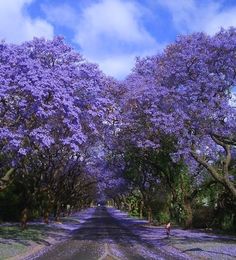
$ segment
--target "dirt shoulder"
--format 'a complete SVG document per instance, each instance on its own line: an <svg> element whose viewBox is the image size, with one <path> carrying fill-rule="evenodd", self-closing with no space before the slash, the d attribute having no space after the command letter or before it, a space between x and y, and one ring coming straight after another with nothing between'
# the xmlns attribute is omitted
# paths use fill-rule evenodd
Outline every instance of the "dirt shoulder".
<svg viewBox="0 0 236 260"><path fill-rule="evenodd" d="M56 244L66 240L70 238L73 230L78 229L83 222L91 215L94 209L92 208L85 210L81 211L69 217L62 218L60 222L51 222L47 225L41 222L29 222L26 230L22 231L19 226L19 223L5 223L0 225L0 260L15 260L32 259L31 255L32 256L40 255L40 252L44 252L46 250L50 247Z"/></svg>

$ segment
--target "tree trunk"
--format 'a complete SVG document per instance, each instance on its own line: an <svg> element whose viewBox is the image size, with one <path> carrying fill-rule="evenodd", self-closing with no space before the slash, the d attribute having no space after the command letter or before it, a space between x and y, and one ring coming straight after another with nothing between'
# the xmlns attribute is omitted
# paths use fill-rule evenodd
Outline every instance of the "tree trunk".
<svg viewBox="0 0 236 260"><path fill-rule="evenodd" d="M60 222L60 206L57 202L56 208L55 206L54 217L56 222Z"/></svg>
<svg viewBox="0 0 236 260"><path fill-rule="evenodd" d="M132 205L129 201L128 206L128 212L130 213L132 210Z"/></svg>
<svg viewBox="0 0 236 260"><path fill-rule="evenodd" d="M142 199L140 203L140 207L139 216L141 220L143 217L143 213L144 203Z"/></svg>
<svg viewBox="0 0 236 260"><path fill-rule="evenodd" d="M124 211L125 207L124 206L124 202L122 200L121 205L121 210Z"/></svg>
<svg viewBox="0 0 236 260"><path fill-rule="evenodd" d="M26 229L27 225L28 216L28 212L27 208L24 208L21 213L21 227L23 230Z"/></svg>
<svg viewBox="0 0 236 260"><path fill-rule="evenodd" d="M57 212L55 217L55 221L58 222L60 222L60 214L61 213Z"/></svg>
<svg viewBox="0 0 236 260"><path fill-rule="evenodd" d="M12 169L8 170L4 176L0 178L0 191L2 191L7 188L10 183L11 183L11 176L14 171L14 168L10 168Z"/></svg>
<svg viewBox="0 0 236 260"><path fill-rule="evenodd" d="M226 153L226 157L224 161L224 166L222 170L223 170L223 177L217 169L200 156L193 150L191 152L192 155L195 160L205 167L215 180L225 186L231 193L234 197L235 199L236 197L236 188L234 184L229 178L229 172L228 174L229 169L228 169L231 159L230 146L228 145L221 144L224 149L225 147Z"/></svg>
<svg viewBox="0 0 236 260"><path fill-rule="evenodd" d="M184 222L184 227L187 228L191 228L192 226L193 215L192 212L191 202L190 198L186 197L188 198L184 198L184 204L183 202L184 210L184 211L186 215Z"/></svg>
<svg viewBox="0 0 236 260"><path fill-rule="evenodd" d="M149 205L148 207L148 220L149 224L151 224L153 219L152 213L152 209Z"/></svg>
<svg viewBox="0 0 236 260"><path fill-rule="evenodd" d="M49 224L49 210L48 209L44 211L44 216L43 219L44 217L44 222L45 224Z"/></svg>

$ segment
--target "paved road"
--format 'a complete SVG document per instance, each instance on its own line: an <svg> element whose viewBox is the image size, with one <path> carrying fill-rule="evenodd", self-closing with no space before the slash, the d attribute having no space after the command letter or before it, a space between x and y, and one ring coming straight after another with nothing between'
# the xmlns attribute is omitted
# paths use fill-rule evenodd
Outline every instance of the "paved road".
<svg viewBox="0 0 236 260"><path fill-rule="evenodd" d="M133 260L150 259L179 259L161 252L160 250L142 241L140 237L132 233L132 230L122 224L122 219L118 219L112 216L105 207L98 207L90 218L78 229L73 232L72 238L59 244L58 244L48 251L39 257L34 258L38 260L70 260L68 259L77 260L90 260L97 259L101 260L104 259L109 260L120 259L124 260L129 259Z"/></svg>

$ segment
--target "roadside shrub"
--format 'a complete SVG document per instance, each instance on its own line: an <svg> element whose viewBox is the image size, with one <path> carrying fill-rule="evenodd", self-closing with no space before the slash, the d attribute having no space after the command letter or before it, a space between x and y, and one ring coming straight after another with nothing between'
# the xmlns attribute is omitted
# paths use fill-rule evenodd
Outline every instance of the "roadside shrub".
<svg viewBox="0 0 236 260"><path fill-rule="evenodd" d="M5 190L0 193L0 219L3 221L16 221L19 219L20 213L21 198L20 197L15 191L15 187L12 185Z"/></svg>
<svg viewBox="0 0 236 260"><path fill-rule="evenodd" d="M193 211L193 227L198 228L208 228L212 227L212 226L214 219L214 209L207 207L203 206L198 208Z"/></svg>

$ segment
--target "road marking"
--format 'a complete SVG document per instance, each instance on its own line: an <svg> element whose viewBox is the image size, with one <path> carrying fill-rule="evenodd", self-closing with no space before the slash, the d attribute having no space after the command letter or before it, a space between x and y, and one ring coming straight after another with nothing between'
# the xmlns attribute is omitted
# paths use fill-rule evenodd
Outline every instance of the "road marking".
<svg viewBox="0 0 236 260"><path fill-rule="evenodd" d="M104 254L97 260L106 260L108 257L108 259L111 258L115 260L120 260L120 259L113 255L112 254L110 251L107 243L105 243L105 250Z"/></svg>

